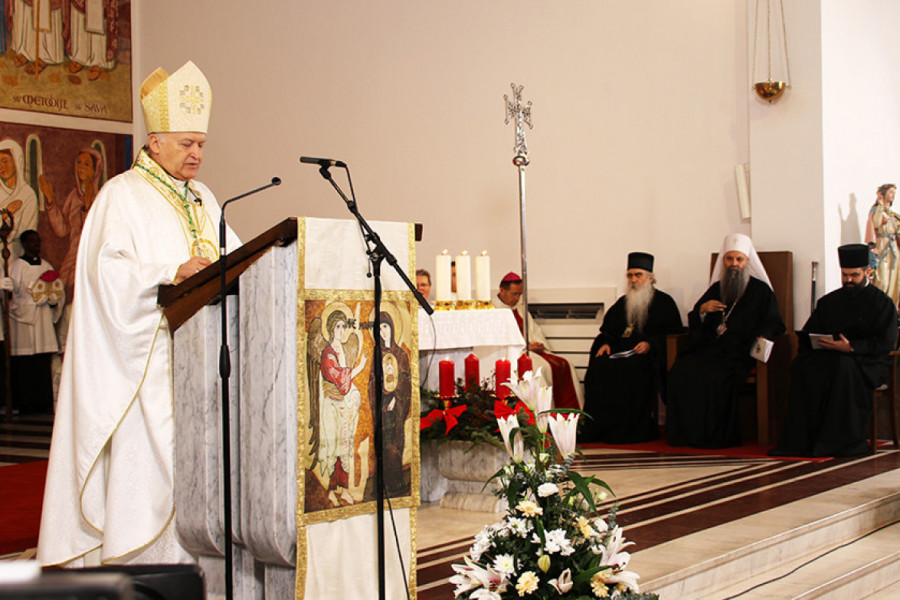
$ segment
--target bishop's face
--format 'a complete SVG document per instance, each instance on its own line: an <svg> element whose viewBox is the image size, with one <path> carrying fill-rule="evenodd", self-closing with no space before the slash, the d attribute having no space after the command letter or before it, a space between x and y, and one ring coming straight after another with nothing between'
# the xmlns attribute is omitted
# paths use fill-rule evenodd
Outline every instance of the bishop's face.
<svg viewBox="0 0 900 600"><path fill-rule="evenodd" d="M173 177L183 181L190 180L197 176L203 157L203 149L207 137L205 133L195 132L173 132L169 133L156 133L150 134L148 145L151 157Z"/></svg>
<svg viewBox="0 0 900 600"><path fill-rule="evenodd" d="M629 289L639 289L651 281L652 277L648 271L641 269L634 268L626 270L626 277Z"/></svg>
<svg viewBox="0 0 900 600"><path fill-rule="evenodd" d="M742 271L748 263L748 256L739 251L733 250L725 253L723 257L724 266L727 268L736 267Z"/></svg>
<svg viewBox="0 0 900 600"><path fill-rule="evenodd" d="M498 296L503 303L511 307L515 307L518 303L523 293L523 283L510 283L508 288L506 290L502 287L499 289Z"/></svg>

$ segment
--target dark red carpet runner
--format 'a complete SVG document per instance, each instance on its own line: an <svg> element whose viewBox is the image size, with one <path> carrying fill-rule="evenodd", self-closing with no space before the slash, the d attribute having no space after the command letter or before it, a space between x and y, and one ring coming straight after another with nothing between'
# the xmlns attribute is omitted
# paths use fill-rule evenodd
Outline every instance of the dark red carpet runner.
<svg viewBox="0 0 900 600"><path fill-rule="evenodd" d="M0 498L2 498L0 513L0 555L34 548L37 544L47 466L47 461L44 460L0 467Z"/></svg>

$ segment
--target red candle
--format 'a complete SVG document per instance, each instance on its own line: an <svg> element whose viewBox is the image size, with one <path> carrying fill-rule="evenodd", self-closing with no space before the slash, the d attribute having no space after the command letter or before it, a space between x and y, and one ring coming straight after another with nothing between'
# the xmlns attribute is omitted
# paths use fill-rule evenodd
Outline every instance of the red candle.
<svg viewBox="0 0 900 600"><path fill-rule="evenodd" d="M439 362L440 397L445 398L450 398L455 396L455 367L454 362L448 359L445 359Z"/></svg>
<svg viewBox="0 0 900 600"><path fill-rule="evenodd" d="M468 391L478 386L480 382L480 378L479 361L478 357L473 354L469 354L465 359L465 378L466 390Z"/></svg>
<svg viewBox="0 0 900 600"><path fill-rule="evenodd" d="M517 365L518 373L519 378L523 377L526 372L533 370L533 365L532 360L526 352L520 355L517 361Z"/></svg>
<svg viewBox="0 0 900 600"><path fill-rule="evenodd" d="M497 360L495 366L495 394L500 400L504 400L511 393L506 383L510 381L511 364L507 359L503 358Z"/></svg>

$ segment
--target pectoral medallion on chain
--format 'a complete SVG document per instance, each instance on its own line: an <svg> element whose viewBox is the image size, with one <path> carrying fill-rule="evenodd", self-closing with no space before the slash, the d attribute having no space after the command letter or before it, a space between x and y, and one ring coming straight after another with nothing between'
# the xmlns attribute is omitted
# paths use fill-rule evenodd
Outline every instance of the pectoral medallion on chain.
<svg viewBox="0 0 900 600"><path fill-rule="evenodd" d="M623 339L624 338L628 338L632 335L633 331L633 324L629 324L622 334Z"/></svg>

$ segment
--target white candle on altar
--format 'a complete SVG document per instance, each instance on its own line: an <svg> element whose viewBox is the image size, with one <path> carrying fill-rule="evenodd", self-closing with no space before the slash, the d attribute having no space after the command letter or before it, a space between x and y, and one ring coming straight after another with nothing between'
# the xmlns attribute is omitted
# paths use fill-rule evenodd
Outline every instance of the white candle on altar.
<svg viewBox="0 0 900 600"><path fill-rule="evenodd" d="M462 253L456 257L457 300L464 301L468 301L472 299L471 270L471 258L466 251L462 251Z"/></svg>
<svg viewBox="0 0 900 600"><path fill-rule="evenodd" d="M451 258L447 250L443 250L441 254L436 257L434 286L435 284L435 298L438 302L451 300Z"/></svg>
<svg viewBox="0 0 900 600"><path fill-rule="evenodd" d="M475 285L476 293L475 297L476 301L491 302L490 258L485 249L475 260Z"/></svg>

